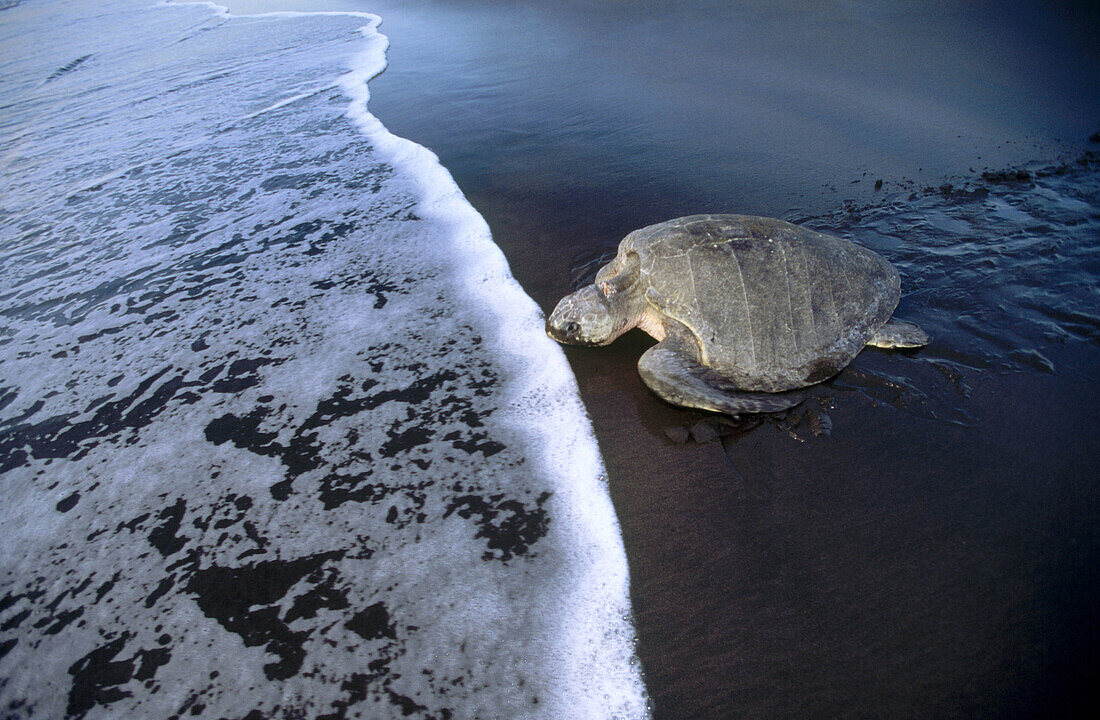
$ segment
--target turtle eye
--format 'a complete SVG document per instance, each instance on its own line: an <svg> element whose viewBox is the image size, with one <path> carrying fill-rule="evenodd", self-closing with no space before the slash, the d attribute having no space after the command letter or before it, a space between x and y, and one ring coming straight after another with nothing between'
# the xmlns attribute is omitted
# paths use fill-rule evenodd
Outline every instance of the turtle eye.
<svg viewBox="0 0 1100 720"><path fill-rule="evenodd" d="M576 336L580 331L580 325L576 322L571 321L564 324L563 323L562 330L566 335L571 336Z"/></svg>

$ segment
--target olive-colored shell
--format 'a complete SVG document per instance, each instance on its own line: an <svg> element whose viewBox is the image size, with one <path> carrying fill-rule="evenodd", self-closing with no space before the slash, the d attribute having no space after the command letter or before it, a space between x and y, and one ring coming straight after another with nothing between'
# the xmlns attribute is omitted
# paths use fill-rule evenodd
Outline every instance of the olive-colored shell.
<svg viewBox="0 0 1100 720"><path fill-rule="evenodd" d="M744 390L776 392L819 382L838 372L863 348L874 333L890 319L900 297L900 279L894 267L879 255L858 245L780 220L739 215L700 215L678 219L637 230L621 241L617 257L606 270L636 266L630 254L636 254L638 276L631 292L643 292L658 316L670 318L685 326L698 342L701 364L722 373Z"/></svg>

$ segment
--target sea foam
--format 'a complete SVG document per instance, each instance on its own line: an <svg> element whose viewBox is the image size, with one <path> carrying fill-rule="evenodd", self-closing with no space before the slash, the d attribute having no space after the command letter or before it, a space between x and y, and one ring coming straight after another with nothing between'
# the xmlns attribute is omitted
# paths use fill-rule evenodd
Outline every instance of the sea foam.
<svg viewBox="0 0 1100 720"><path fill-rule="evenodd" d="M22 51L3 61L5 96L14 98L1 126L7 187L0 212L0 357L0 472L5 488L0 703L13 717L219 717L630 718L647 716L629 616L627 567L596 444L562 353L542 332L539 311L514 280L486 225L430 151L390 134L367 110L367 81L383 69L387 41L366 13L274 13L238 17L213 4L61 3L20 5L3 14L0 33Z"/></svg>

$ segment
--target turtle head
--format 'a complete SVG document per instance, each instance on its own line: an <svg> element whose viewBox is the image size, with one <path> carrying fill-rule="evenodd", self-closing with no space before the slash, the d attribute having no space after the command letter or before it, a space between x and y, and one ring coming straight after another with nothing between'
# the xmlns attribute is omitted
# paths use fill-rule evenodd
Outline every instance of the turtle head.
<svg viewBox="0 0 1100 720"><path fill-rule="evenodd" d="M601 346L609 344L622 334L637 325L638 309L633 290L637 273L621 271L637 269L617 267L614 262L597 273L595 284L584 287L561 300L547 320L546 331L551 338L561 343L590 346Z"/></svg>
<svg viewBox="0 0 1100 720"><path fill-rule="evenodd" d="M597 346L609 344L624 331L617 328L621 325L616 316L616 310L600 292L595 285L589 285L563 298L558 304L547 320L546 327L547 334L553 339L562 343L578 345Z"/></svg>

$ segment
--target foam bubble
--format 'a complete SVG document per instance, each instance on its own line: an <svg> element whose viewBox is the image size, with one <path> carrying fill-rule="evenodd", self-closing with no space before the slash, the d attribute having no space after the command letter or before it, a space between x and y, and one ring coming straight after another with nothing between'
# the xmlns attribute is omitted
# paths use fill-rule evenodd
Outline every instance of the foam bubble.
<svg viewBox="0 0 1100 720"><path fill-rule="evenodd" d="M538 310L514 281L486 225L430 151L393 136L367 111L367 80L383 69L386 41L374 15L290 12L238 17L212 4L146 6L121 2L12 8L1 21L5 39L18 31L30 53L5 60L5 91L17 109L3 129L9 185L2 222L0 469L5 482L1 701L13 716L193 715L216 717L641 717L647 714L629 619L626 563L597 448L564 356L543 333Z"/></svg>

